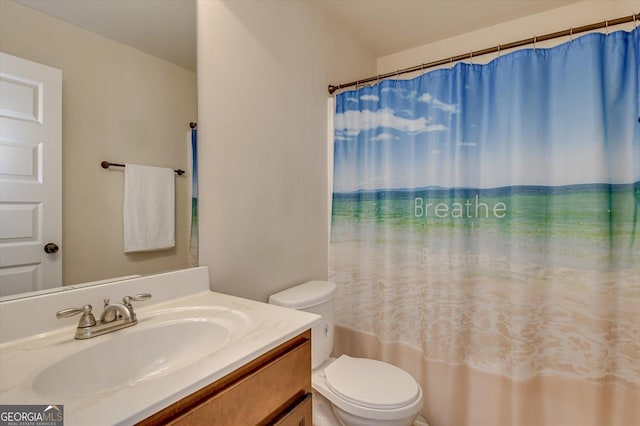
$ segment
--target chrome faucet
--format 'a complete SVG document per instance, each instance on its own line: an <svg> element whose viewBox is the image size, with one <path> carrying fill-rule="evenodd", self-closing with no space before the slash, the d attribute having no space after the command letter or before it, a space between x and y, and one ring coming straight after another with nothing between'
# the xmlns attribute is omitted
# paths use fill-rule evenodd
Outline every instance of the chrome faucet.
<svg viewBox="0 0 640 426"><path fill-rule="evenodd" d="M85 305L81 308L70 308L61 310L56 313L57 318L64 318L80 314L82 314L76 329L75 338L80 340L94 337L124 328L132 326L137 323L137 318L131 301L143 301L151 299L151 294L145 293L133 296L127 296L123 298L123 303L109 304L109 298L104 299L104 308L99 321L97 323L93 314L91 305Z"/></svg>

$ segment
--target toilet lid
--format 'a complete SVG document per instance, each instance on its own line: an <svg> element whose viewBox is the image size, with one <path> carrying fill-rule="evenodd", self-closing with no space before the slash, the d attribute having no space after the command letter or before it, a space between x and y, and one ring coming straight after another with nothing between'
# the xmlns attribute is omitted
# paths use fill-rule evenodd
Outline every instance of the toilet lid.
<svg viewBox="0 0 640 426"><path fill-rule="evenodd" d="M343 355L327 366L324 371L327 385L332 391L351 403L370 408L387 409L393 409L406 406L416 401L420 396L419 386L410 374L396 366L380 361L362 358L354 358Z"/></svg>

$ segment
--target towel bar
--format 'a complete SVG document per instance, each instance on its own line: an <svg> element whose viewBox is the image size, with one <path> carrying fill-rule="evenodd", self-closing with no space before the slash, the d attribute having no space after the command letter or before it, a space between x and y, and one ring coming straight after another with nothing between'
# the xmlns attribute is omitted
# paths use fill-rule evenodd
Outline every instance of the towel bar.
<svg viewBox="0 0 640 426"><path fill-rule="evenodd" d="M102 161L100 164L102 168L107 169L111 166L118 167L125 167L125 164L114 163L106 161ZM174 169L175 173L181 176L181 175L185 174L185 171L181 169Z"/></svg>

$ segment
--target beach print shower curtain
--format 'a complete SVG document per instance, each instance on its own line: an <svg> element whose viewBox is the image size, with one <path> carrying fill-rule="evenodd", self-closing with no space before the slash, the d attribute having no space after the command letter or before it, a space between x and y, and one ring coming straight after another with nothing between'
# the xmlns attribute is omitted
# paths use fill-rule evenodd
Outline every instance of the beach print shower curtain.
<svg viewBox="0 0 640 426"><path fill-rule="evenodd" d="M589 34L550 49L525 49L499 57L485 65L460 63L451 68L436 70L410 80L388 80L337 95L334 142L334 185L330 254L330 279L338 284L336 353L377 358L399 365L417 378L426 395L423 413L432 426L631 426L640 424L640 192L639 29L601 34Z"/></svg>

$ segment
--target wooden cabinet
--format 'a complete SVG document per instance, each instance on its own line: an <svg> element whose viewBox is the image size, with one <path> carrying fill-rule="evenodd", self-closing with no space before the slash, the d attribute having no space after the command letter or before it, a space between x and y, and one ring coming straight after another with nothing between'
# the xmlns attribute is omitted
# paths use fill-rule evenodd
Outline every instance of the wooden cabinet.
<svg viewBox="0 0 640 426"><path fill-rule="evenodd" d="M311 334L308 330L277 347L226 376L182 399L139 423L140 426L161 425L205 425L238 426L261 425L298 426L311 426Z"/></svg>

